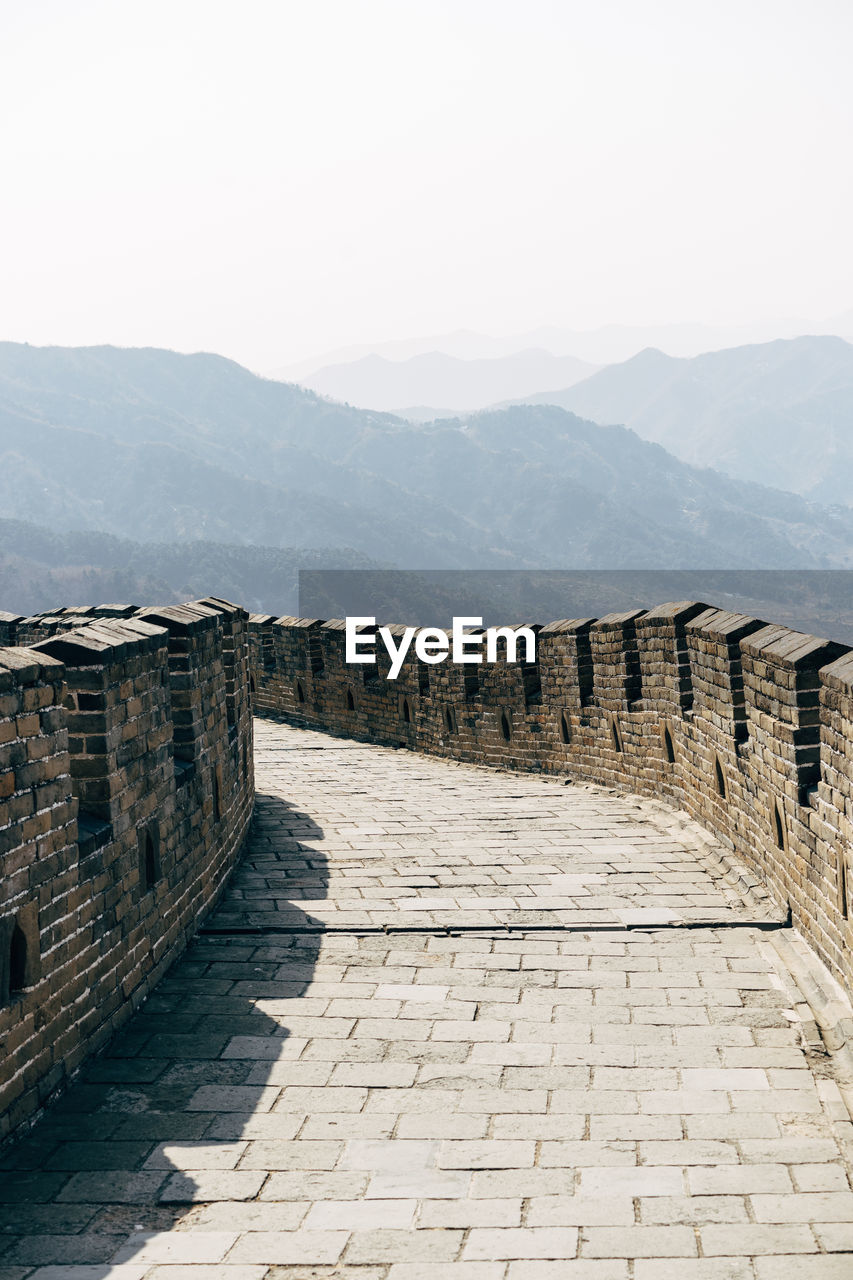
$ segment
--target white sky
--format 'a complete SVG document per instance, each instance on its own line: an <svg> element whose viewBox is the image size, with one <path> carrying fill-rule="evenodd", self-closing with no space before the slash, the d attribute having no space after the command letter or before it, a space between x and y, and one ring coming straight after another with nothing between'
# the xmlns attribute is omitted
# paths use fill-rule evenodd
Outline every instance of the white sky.
<svg viewBox="0 0 853 1280"><path fill-rule="evenodd" d="M818 319L853 307L853 3L842 0L0 0L0 338L36 343L150 345L218 351L263 370L338 346L468 328L510 334L550 323L575 328L688 320L723 324L794 315Z"/></svg>

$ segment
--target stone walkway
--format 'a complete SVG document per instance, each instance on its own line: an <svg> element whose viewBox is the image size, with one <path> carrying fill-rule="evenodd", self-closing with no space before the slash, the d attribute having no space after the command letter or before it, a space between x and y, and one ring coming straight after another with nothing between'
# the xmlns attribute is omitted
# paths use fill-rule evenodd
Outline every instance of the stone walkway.
<svg viewBox="0 0 853 1280"><path fill-rule="evenodd" d="M6 1154L0 1175L0 1280L522 1280L852 1280L853 1204L849 1167L851 1126L827 1059L804 1034L801 1001L774 945L782 933L765 930L704 857L701 833L659 805L552 778L497 773L262 723L257 724L258 812L252 845L215 917L137 1016L27 1138Z"/></svg>

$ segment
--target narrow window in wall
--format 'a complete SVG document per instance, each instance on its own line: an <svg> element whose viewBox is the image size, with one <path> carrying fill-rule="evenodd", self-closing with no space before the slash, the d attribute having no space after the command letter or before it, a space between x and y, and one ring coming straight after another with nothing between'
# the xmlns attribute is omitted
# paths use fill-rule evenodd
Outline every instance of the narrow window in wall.
<svg viewBox="0 0 853 1280"><path fill-rule="evenodd" d="M839 907L842 918L848 919L850 913L849 892L847 864L843 847L839 850L838 859L839 897Z"/></svg>
<svg viewBox="0 0 853 1280"><path fill-rule="evenodd" d="M445 708L445 723L448 733L453 733L455 730L455 723L452 709L448 704Z"/></svg>
<svg viewBox="0 0 853 1280"><path fill-rule="evenodd" d="M9 961L9 993L11 998L20 994L26 988L27 960L27 937L16 922L10 942Z"/></svg>
<svg viewBox="0 0 853 1280"><path fill-rule="evenodd" d="M346 706L348 711L355 711L355 704L353 694L351 689L348 688L346 698Z"/></svg>
<svg viewBox="0 0 853 1280"><path fill-rule="evenodd" d="M675 755L673 741L668 726L665 726L663 732L663 741L666 759L669 764L675 764Z"/></svg>
<svg viewBox="0 0 853 1280"><path fill-rule="evenodd" d="M727 799L727 790L724 772L721 764L719 758L715 756L714 766L716 786L717 791L721 798Z"/></svg>
<svg viewBox="0 0 853 1280"><path fill-rule="evenodd" d="M217 764L214 769L213 782L214 821L218 823L221 819L222 815L222 794L223 782L221 765Z"/></svg>
<svg viewBox="0 0 853 1280"><path fill-rule="evenodd" d="M138 833L139 875L140 881L140 891L143 895L151 889L159 878L160 871L158 855L155 840L150 828L141 828Z"/></svg>
<svg viewBox="0 0 853 1280"><path fill-rule="evenodd" d="M250 691L253 695L255 693L256 689L254 677L251 674L249 680L249 685Z"/></svg>
<svg viewBox="0 0 853 1280"><path fill-rule="evenodd" d="M28 902L14 917L6 916L0 922L0 1005L7 1005L39 981L39 951L38 910L36 902Z"/></svg>
<svg viewBox="0 0 853 1280"><path fill-rule="evenodd" d="M570 744L571 740L571 729L569 720L565 711L562 711L560 719L560 729L561 739L564 745Z"/></svg>
<svg viewBox="0 0 853 1280"><path fill-rule="evenodd" d="M301 703L305 703L305 695L303 687L301 682L297 682L296 688L297 700Z"/></svg>
<svg viewBox="0 0 853 1280"><path fill-rule="evenodd" d="M776 844L779 849L785 849L785 827L784 820L779 801L777 799L773 805L774 831Z"/></svg>
<svg viewBox="0 0 853 1280"><path fill-rule="evenodd" d="M500 718L500 726L502 735L505 741L510 742L512 735L512 730L510 720L506 711L502 711Z"/></svg>
<svg viewBox="0 0 853 1280"><path fill-rule="evenodd" d="M411 723L411 713L408 700L404 697L402 704L402 718L405 723Z"/></svg>
<svg viewBox="0 0 853 1280"><path fill-rule="evenodd" d="M610 722L611 744L615 752L621 753L623 749L620 731L615 719Z"/></svg>

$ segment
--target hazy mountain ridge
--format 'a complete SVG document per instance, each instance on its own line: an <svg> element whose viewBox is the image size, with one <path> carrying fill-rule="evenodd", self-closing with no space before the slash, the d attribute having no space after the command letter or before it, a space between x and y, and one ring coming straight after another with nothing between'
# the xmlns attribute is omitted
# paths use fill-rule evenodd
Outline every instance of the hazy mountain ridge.
<svg viewBox="0 0 853 1280"><path fill-rule="evenodd" d="M792 317L734 324L687 322L638 325L612 323L585 330L550 324L525 332L498 337L469 330L343 347L267 371L267 376L288 382L305 383L306 379L332 365L352 364L374 354L397 363L430 353L439 353L464 361L501 359L531 348L541 348L555 356L573 356L597 366L626 361L644 349L657 348L674 357L693 357L707 352L810 334L833 334L853 342L853 309L819 321Z"/></svg>
<svg viewBox="0 0 853 1280"><path fill-rule="evenodd" d="M731 475L790 490L822 502L851 504L853 473L853 345L838 337L812 336L711 352L692 358L674 358L651 348L558 393L545 391L523 399L525 403L555 404L600 423L624 423L692 465L712 466Z"/></svg>
<svg viewBox="0 0 853 1280"><path fill-rule="evenodd" d="M569 355L555 355L543 348L529 348L498 357L467 359L435 351L414 355L405 360L391 360L376 354L369 354L353 361L327 366L300 379L302 385L318 393L356 406L400 412L407 406L422 405L416 412L419 419L438 416L439 410L432 411L422 406L449 404L453 413L475 411L496 401L524 396L532 392L569 386L595 372L597 364Z"/></svg>
<svg viewBox="0 0 853 1280"><path fill-rule="evenodd" d="M234 363L212 355L185 356L154 350L33 348L0 343L0 505L7 516L66 529L86 527L149 543L208 541L290 548L351 547L375 561L411 567L842 567L852 562L853 512L828 512L793 496L690 467L626 428L604 428L548 405L514 407L416 427L392 416L331 403L299 388L259 378Z"/></svg>

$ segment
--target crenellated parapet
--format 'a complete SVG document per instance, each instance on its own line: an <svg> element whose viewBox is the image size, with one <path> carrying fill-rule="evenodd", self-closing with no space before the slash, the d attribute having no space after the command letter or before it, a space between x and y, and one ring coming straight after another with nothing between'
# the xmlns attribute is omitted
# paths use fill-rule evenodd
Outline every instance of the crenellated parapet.
<svg viewBox="0 0 853 1280"><path fill-rule="evenodd" d="M262 617L248 621L256 710L338 734L495 766L554 772L656 796L685 809L754 871L836 976L853 990L853 655L847 647L696 602L682 601L602 618L562 620L537 629L536 664L425 664L410 652L396 681L388 680L389 662L380 645L375 667L345 663L343 622Z"/></svg>
<svg viewBox="0 0 853 1280"><path fill-rule="evenodd" d="M91 1053L97 1051L145 997L180 952L221 891L246 838L254 800L247 613L231 604L211 599L184 606L141 610L128 605L64 611L41 619L0 618L8 644L0 648L0 1044L0 1138L25 1123Z"/></svg>

